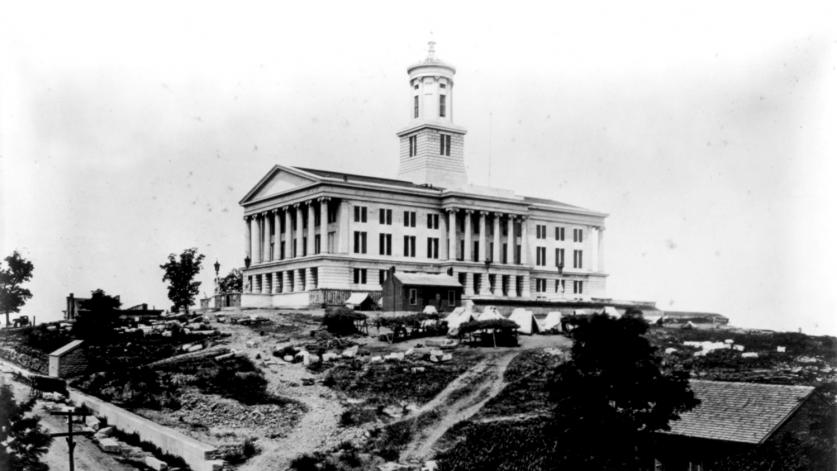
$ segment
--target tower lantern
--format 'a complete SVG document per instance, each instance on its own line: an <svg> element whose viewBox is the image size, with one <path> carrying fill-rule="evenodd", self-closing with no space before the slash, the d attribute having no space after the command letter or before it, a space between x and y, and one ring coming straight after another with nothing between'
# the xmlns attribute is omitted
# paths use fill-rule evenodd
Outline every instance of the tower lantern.
<svg viewBox="0 0 837 471"><path fill-rule="evenodd" d="M465 129L454 124L453 119L454 111L453 102L455 68L437 58L435 54L435 42L430 40L426 59L407 68L410 95L409 125L396 134L400 139L400 156L399 177L417 183L449 188L461 187L467 184L464 162L463 149Z"/></svg>

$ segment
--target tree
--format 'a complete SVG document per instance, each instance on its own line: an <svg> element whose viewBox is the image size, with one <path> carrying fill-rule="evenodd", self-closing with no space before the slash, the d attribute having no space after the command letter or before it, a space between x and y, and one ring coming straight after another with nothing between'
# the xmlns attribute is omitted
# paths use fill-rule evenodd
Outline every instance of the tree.
<svg viewBox="0 0 837 471"><path fill-rule="evenodd" d="M571 352L571 359L558 367L550 383L550 397L554 405L553 427L558 443L556 450L557 469L609 470L639 470L644 460L643 453L653 441L654 432L668 429L669 422L678 418L680 413L690 410L699 403L688 385L688 371L663 371L661 357L644 336L648 326L643 319L633 316L612 318L603 313L579 319L571 335L574 342Z"/></svg>
<svg viewBox="0 0 837 471"><path fill-rule="evenodd" d="M198 254L196 248L191 248L183 251L180 255L178 260L177 256L173 253L169 255L167 262L159 267L165 271L162 281L169 281L168 292L168 297L172 302L175 310L179 310L182 306L188 314L189 310L189 306L193 304L194 297L198 295L201 282L194 281L194 277L199 273L202 267L202 262L205 257L203 254Z"/></svg>
<svg viewBox="0 0 837 471"><path fill-rule="evenodd" d="M242 272L238 269L232 269L226 276L220 279L219 283L220 293L241 292L242 290L242 282L243 284Z"/></svg>
<svg viewBox="0 0 837 471"><path fill-rule="evenodd" d="M40 456L46 453L52 441L51 437L42 430L39 423L40 418L36 416L25 416L32 408L34 401L20 404L15 401L11 386L3 383L0 387L0 469L9 470L44 471L48 470L48 466L40 461Z"/></svg>
<svg viewBox="0 0 837 471"><path fill-rule="evenodd" d="M31 279L34 267L32 263L24 258L16 250L11 255L5 258L6 268L0 267L0 308L5 314L6 325L10 326L9 314L15 312L19 312L20 309L33 294L27 289L20 286Z"/></svg>
<svg viewBox="0 0 837 471"><path fill-rule="evenodd" d="M117 311L121 306L121 302L119 296L113 296L107 295L102 289L98 289L91 292L91 298L82 302L80 308L78 317L73 327L73 334L88 341L97 342L107 342L112 336L114 327L118 320L118 315Z"/></svg>

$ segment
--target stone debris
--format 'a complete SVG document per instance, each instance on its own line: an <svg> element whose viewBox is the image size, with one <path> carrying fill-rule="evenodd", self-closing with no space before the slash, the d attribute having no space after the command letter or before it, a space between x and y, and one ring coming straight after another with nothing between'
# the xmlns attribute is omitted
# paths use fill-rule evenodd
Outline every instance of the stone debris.
<svg viewBox="0 0 837 471"><path fill-rule="evenodd" d="M256 344L256 342L251 340L246 342L245 345L248 348L255 348Z"/></svg>
<svg viewBox="0 0 837 471"><path fill-rule="evenodd" d="M785 353L786 351L786 347L784 346L777 346L776 349L777 352L780 353Z"/></svg>
<svg viewBox="0 0 837 471"><path fill-rule="evenodd" d="M95 440L100 440L105 438L109 438L113 435L114 431L113 427L104 427L99 429L99 430L95 432L94 437Z"/></svg>
<svg viewBox="0 0 837 471"><path fill-rule="evenodd" d="M342 353L342 357L347 358L353 358L357 356L358 352L358 346L351 346L353 347L346 348Z"/></svg>
<svg viewBox="0 0 837 471"><path fill-rule="evenodd" d="M322 357L323 361L332 361L336 359L340 358L340 355L336 353L332 352L325 352Z"/></svg>
<svg viewBox="0 0 837 471"><path fill-rule="evenodd" d="M101 420L98 418L94 416L86 416L85 419L85 425L91 429L93 432L98 431L101 426Z"/></svg>
<svg viewBox="0 0 837 471"><path fill-rule="evenodd" d="M746 353L742 353L741 357L744 358L758 358L758 353L754 352L744 352Z"/></svg>
<svg viewBox="0 0 837 471"><path fill-rule="evenodd" d="M398 405L391 405L384 408L382 412L386 415L394 419L400 419L404 414L404 408Z"/></svg>
<svg viewBox="0 0 837 471"><path fill-rule="evenodd" d="M369 361L372 363L380 363L384 361L384 359L383 357L379 355L374 355L376 356L371 356Z"/></svg>
<svg viewBox="0 0 837 471"><path fill-rule="evenodd" d="M384 359L388 361L403 361L406 354L402 353L393 352L385 356Z"/></svg>
<svg viewBox="0 0 837 471"><path fill-rule="evenodd" d="M103 438L97 443L101 450L107 453L119 453L121 448L119 442L112 438Z"/></svg>
<svg viewBox="0 0 837 471"><path fill-rule="evenodd" d="M743 345L735 344L733 345L733 349L737 351L742 352L746 349L745 348Z"/></svg>
<svg viewBox="0 0 837 471"><path fill-rule="evenodd" d="M151 469L155 471L165 471L168 469L168 465L164 462L152 456L146 456L144 460L144 464Z"/></svg>

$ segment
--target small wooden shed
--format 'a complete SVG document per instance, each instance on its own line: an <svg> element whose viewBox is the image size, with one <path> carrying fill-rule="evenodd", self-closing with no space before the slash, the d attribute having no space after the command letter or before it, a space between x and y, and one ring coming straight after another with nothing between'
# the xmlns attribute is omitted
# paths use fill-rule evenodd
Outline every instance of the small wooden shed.
<svg viewBox="0 0 837 471"><path fill-rule="evenodd" d="M455 278L444 273L428 273L396 272L394 268L389 269L389 275L383 284L383 311L412 311L421 312L428 305L434 306L439 313L451 311L460 305L464 288Z"/></svg>

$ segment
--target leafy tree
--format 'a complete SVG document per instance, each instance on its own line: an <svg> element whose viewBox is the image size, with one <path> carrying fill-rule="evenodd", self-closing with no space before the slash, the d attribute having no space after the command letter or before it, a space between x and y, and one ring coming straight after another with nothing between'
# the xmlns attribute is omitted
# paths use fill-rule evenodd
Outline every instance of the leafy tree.
<svg viewBox="0 0 837 471"><path fill-rule="evenodd" d="M16 403L10 384L0 385L0 469L9 470L44 471L48 470L48 466L40 461L40 456L46 453L52 441L51 437L40 428L40 417L24 415L31 410L34 402Z"/></svg>
<svg viewBox="0 0 837 471"><path fill-rule="evenodd" d="M238 292L242 292L243 279L242 272L238 269L232 269L226 276L220 279L219 283L220 293Z"/></svg>
<svg viewBox="0 0 837 471"><path fill-rule="evenodd" d="M580 319L571 334L574 342L571 352L571 359L558 367L550 385L550 397L554 404L554 430L558 443L556 451L556 467L561 469L610 470L638 470L643 463L643 450L652 442L654 431L668 430L670 421L678 418L680 413L690 410L699 403L688 385L688 371L663 371L660 355L644 336L648 328L646 321L634 316L624 316L615 320L603 313Z"/></svg>
<svg viewBox="0 0 837 471"><path fill-rule="evenodd" d="M78 317L73 327L73 331L74 335L92 342L106 342L112 337L114 327L118 320L118 315L117 310L121 307L121 302L119 296L111 296L107 294L100 288L91 292L91 298L81 303Z"/></svg>
<svg viewBox="0 0 837 471"><path fill-rule="evenodd" d="M16 250L11 255L5 258L6 268L0 266L0 308L5 314L6 326L10 325L9 314L15 312L19 312L20 309L33 294L27 289L20 286L31 279L34 267L32 263L24 258Z"/></svg>
<svg viewBox="0 0 837 471"><path fill-rule="evenodd" d="M179 311L182 306L188 314L189 310L189 306L193 304L194 297L198 295L201 282L194 281L194 277L199 273L202 267L202 262L205 257L203 254L198 254L196 248L191 248L183 251L180 255L178 260L177 256L173 253L168 256L168 261L159 267L165 271L162 281L169 281L168 292L168 297L173 303L174 309Z"/></svg>

